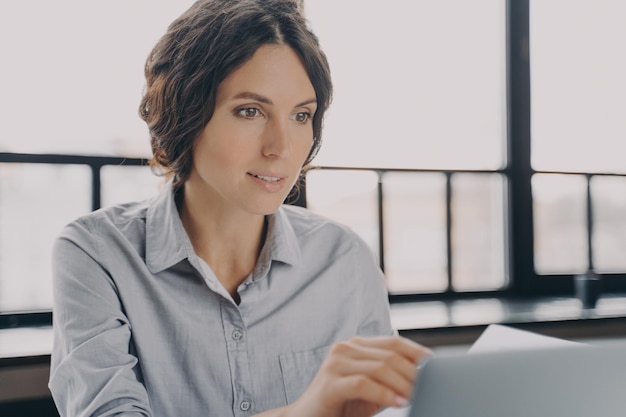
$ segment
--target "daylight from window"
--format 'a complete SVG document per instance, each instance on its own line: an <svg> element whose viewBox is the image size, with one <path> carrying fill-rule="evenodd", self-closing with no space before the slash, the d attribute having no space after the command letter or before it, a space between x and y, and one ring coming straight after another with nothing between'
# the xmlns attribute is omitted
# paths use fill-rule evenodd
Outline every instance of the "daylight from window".
<svg viewBox="0 0 626 417"><path fill-rule="evenodd" d="M626 55L622 52L626 39L626 27L623 22L626 11L626 2L618 0L588 0L582 1L550 0L531 2L530 8L532 157L532 165L535 170L626 174L624 155L626 151L626 76ZM536 174L533 180L535 231L535 267L540 274L583 273L592 266L587 258L588 245L586 231L586 181L583 175ZM623 200L619 197L623 192L625 179L596 176L590 181L594 224L593 233L593 268L599 272L618 272L626 270L623 253L626 253L626 223Z"/></svg>
<svg viewBox="0 0 626 417"><path fill-rule="evenodd" d="M335 98L326 118L322 149L313 164L329 167L394 168L474 171L497 171L506 167L506 98L505 1L495 0L394 0L394 7L382 7L379 1L347 0L306 0L304 11L328 56L335 86ZM148 130L137 114L144 83L143 68L146 57L169 23L192 4L192 0L60 0L0 3L0 43L5 63L0 69L2 92L0 99L0 152L150 157ZM355 228L378 257L381 240L385 245L384 265L391 293L423 293L443 291L450 285L459 292L501 289L508 283L506 259L506 177L498 172L454 174L450 179L452 231L446 238L445 202L447 181L442 173L385 173L312 170L306 179L310 208ZM615 0L531 1L532 168L549 171L626 172L623 162L626 106L626 57L619 52L626 41L626 30L621 18L626 14L626 3ZM84 166L0 164L0 311L49 309L51 305L49 260L51 243L65 224L90 210L90 173ZM579 177L539 175L533 178L534 197L536 269L542 273L577 273L586 269L584 185ZM622 199L610 195L624 188L624 179L597 178L591 182L593 198L602 203L594 213L598 225L595 240L600 249L593 255L598 267L613 271L626 268L619 254L626 252ZM155 195L161 181L144 168L106 167L102 174L103 206ZM377 225L376 190L381 180L386 190L385 231L381 238ZM447 259L445 239L450 238L453 260Z"/></svg>

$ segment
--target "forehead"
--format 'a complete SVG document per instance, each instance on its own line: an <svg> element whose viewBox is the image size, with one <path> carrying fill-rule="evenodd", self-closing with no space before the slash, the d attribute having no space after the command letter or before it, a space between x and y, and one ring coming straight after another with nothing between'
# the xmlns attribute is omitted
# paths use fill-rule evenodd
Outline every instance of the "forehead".
<svg viewBox="0 0 626 417"><path fill-rule="evenodd" d="M218 89L218 100L231 98L242 92L248 91L272 98L282 98L286 99L293 98L298 102L306 99L315 98L315 90L310 80L306 69L297 53L290 46L270 44L259 47L250 59L226 77Z"/></svg>

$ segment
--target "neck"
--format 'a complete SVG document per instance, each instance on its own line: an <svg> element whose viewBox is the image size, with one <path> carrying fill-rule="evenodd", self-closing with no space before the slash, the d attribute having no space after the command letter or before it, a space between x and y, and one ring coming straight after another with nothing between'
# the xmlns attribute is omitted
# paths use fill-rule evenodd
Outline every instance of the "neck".
<svg viewBox="0 0 626 417"><path fill-rule="evenodd" d="M218 279L235 300L238 300L237 288L254 269L260 251L264 242L265 232L265 216L237 211L219 204L204 193L195 192L189 187L185 187L179 206L179 210L182 222L197 255L203 259L211 268L216 275Z"/></svg>

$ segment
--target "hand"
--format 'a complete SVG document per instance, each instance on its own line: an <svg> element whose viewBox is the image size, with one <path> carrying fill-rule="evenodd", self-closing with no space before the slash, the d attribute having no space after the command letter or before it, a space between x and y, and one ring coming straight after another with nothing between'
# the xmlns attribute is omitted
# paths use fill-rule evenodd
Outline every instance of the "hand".
<svg viewBox="0 0 626 417"><path fill-rule="evenodd" d="M384 407L388 406L395 407L408 405L417 370L416 365L425 356L432 354L430 350L405 338L396 337L363 338L357 337L338 343L333 346L318 372L307 390L291 407L294 416L307 417L370 417Z"/></svg>

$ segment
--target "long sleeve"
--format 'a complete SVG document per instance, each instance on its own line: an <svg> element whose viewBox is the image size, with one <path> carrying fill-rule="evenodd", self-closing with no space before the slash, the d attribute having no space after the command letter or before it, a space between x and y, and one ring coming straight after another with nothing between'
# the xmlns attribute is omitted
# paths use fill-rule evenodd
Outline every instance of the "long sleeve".
<svg viewBox="0 0 626 417"><path fill-rule="evenodd" d="M125 315L114 283L101 263L97 239L83 223L75 222L65 229L55 244L53 251L53 318L54 340L49 387L62 417L112 416L137 417L147 417L151 415L147 393L142 383L137 358L130 352L131 340L130 325Z"/></svg>
<svg viewBox="0 0 626 417"><path fill-rule="evenodd" d="M389 336L396 333L391 324L390 317L390 312L385 279L370 249L363 240L357 237L355 247L355 273L357 276L355 286L360 292L359 302L361 314L361 321L359 325L358 334L362 336Z"/></svg>

